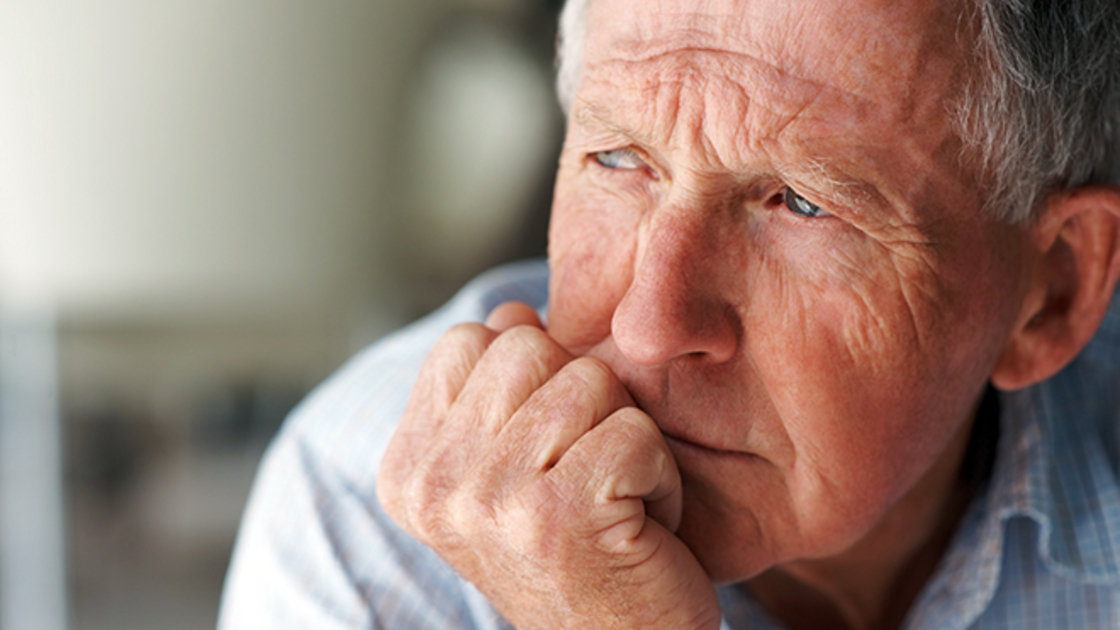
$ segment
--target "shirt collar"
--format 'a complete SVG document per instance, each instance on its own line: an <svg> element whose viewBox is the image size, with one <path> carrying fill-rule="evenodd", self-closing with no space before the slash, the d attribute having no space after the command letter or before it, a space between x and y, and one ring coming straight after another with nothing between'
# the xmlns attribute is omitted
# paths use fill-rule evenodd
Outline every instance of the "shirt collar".
<svg viewBox="0 0 1120 630"><path fill-rule="evenodd" d="M1115 455L1115 446L1101 439L1109 414L1094 414L1102 388L1094 385L1093 374L1079 374L1082 370L1074 369L1065 371L1041 386L1007 396L1008 415L1004 425L1019 424L1018 438L1008 445L1007 472L999 477L1000 487L993 486L992 503L993 513L1002 524L1014 517L1028 517L1038 525L1037 554L1048 570L1066 578L1088 583L1120 583L1120 492L1111 460Z"/></svg>
<svg viewBox="0 0 1120 630"><path fill-rule="evenodd" d="M912 610L907 627L965 628L973 623L991 603L999 585L1009 519L1026 518L1037 524L1036 554L1048 571L1075 581L1098 584L1120 584L1120 487L1117 482L1118 431L1120 420L1120 322L1120 293L1094 338L1073 363L1049 380L1021 391L1000 394L1001 432L995 465L987 491L973 502L938 570Z"/></svg>
<svg viewBox="0 0 1120 630"><path fill-rule="evenodd" d="M1117 483L1117 449L1116 430L1120 422L1120 397L1116 392L1120 377L1120 299L1118 295L1095 337L1075 361L1052 378L1024 391L1006 395L1007 416L1003 426L1014 425L1021 437L1008 454L1007 493L997 506L1001 521L1021 515L1035 521L1039 527L1038 555L1048 569L1062 576L1087 583L1120 583L1120 487Z"/></svg>

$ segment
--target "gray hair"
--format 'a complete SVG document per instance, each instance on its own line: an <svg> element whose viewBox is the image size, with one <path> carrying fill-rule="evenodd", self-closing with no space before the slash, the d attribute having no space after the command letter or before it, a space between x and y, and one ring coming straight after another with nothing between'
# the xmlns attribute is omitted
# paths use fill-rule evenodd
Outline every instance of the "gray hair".
<svg viewBox="0 0 1120 630"><path fill-rule="evenodd" d="M590 0L566 0L560 14L557 44L557 92L560 104L565 114L570 113L576 93L582 81L582 58L586 35L588 7Z"/></svg>
<svg viewBox="0 0 1120 630"><path fill-rule="evenodd" d="M1010 223L1028 222L1047 193L1093 183L1120 183L1120 3L1115 0L969 0L979 32L975 48L974 71L953 111L959 135L965 143L967 157L978 160L983 180L989 184L983 210ZM564 111L569 112L580 84L589 0L567 0L560 17L557 90Z"/></svg>

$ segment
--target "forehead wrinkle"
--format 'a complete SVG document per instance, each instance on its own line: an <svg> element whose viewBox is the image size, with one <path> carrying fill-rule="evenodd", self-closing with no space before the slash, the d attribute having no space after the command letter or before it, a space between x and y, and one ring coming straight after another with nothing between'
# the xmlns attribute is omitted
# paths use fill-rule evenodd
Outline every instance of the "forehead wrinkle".
<svg viewBox="0 0 1120 630"><path fill-rule="evenodd" d="M745 52L712 47L685 47L666 49L650 46L653 50L641 55L614 55L609 59L587 63L588 75L598 71L632 77L639 66L657 65L661 67L659 74L691 66L704 70L716 65L730 81L739 85L745 91L749 88L771 98L755 98L751 100L790 102L796 103L789 110L781 112L791 119L821 94L830 93L835 98L859 105L870 104L873 99L841 86L799 76L759 57ZM743 80L730 80L734 74L739 74Z"/></svg>
<svg viewBox="0 0 1120 630"><path fill-rule="evenodd" d="M789 125L827 93L829 102L843 101L849 107L860 107L864 99L858 95L827 84L801 79L751 55L714 48L693 48L662 52L636 59L611 59L590 64L586 82L603 85L616 94L630 93L635 112L655 105L659 115L646 118L648 122L670 128L651 133L638 133L634 128L626 129L627 135L652 140L654 135L668 138L684 113L692 114L695 127L704 130L706 135L685 139L709 148L724 144L744 154L759 152L772 143L782 144L780 136ZM600 122L613 119L609 112L624 106L625 99L610 98L593 108ZM694 96L700 96L701 107L692 107L688 113L679 111L683 99L695 104ZM707 121L720 124L724 129L713 131ZM577 100L588 101L586 92L582 90ZM728 107L737 99L746 107ZM659 114L665 110L673 113L667 117ZM736 93L730 97L727 88ZM577 115L577 122L586 122ZM623 126L613 122L615 129Z"/></svg>
<svg viewBox="0 0 1120 630"><path fill-rule="evenodd" d="M614 24L607 35L599 38L592 28L590 59L597 55L636 60L678 50L710 50L718 53L749 55L761 61L765 58L788 74L849 87L868 94L876 92L870 84L885 68L896 84L907 83L924 70L928 60L922 53L946 47L946 31L954 35L951 40L960 43L963 0L937 2L885 0L814 1L812 9L799 2L781 3L776 7L748 0L616 0L591 3L590 24L595 25L598 12L613 4L623 6L632 16L623 22ZM816 58L802 54L798 40L815 39L827 46L828 54ZM923 7L916 17L910 15L915 4ZM836 76L839 68L846 77Z"/></svg>

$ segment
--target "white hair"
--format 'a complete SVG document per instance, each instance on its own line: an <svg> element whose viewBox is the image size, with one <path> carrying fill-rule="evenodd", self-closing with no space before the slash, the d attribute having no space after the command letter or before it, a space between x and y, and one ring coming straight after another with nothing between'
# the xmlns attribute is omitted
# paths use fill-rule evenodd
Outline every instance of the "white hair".
<svg viewBox="0 0 1120 630"><path fill-rule="evenodd" d="M582 59L586 36L588 4L590 0L567 0L560 14L557 45L557 92L561 107L566 114L570 112L577 91L582 81Z"/></svg>
<svg viewBox="0 0 1120 630"><path fill-rule="evenodd" d="M971 0L970 9L980 28L972 65L977 69L954 108L954 119L968 156L978 161L983 179L988 185L983 209L994 216L1015 224L1029 221L1048 193L1092 183L1120 183L1120 33L1120 3L1115 0ZM562 108L569 113L581 81L589 0L567 0L560 16L557 89Z"/></svg>

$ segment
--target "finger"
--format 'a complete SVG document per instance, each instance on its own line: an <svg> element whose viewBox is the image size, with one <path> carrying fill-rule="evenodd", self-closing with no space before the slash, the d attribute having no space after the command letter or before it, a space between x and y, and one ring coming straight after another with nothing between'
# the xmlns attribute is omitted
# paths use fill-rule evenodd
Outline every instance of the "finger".
<svg viewBox="0 0 1120 630"><path fill-rule="evenodd" d="M509 493L516 493L529 482L538 480L559 461L566 451L587 432L617 410L634 404L628 392L607 365L592 357L581 357L572 360L529 396L495 438L488 440L489 449L471 470L464 481L465 485L473 488L472 495L492 504L503 504ZM536 531L531 524L538 511L530 505L548 495L542 493L521 506L530 508L524 514L528 519L523 526L513 526L526 532ZM483 518L482 527L493 527L491 518ZM457 522L466 523L470 518L459 518Z"/></svg>
<svg viewBox="0 0 1120 630"><path fill-rule="evenodd" d="M470 478L469 471L492 451L494 438L508 420L533 392L571 359L570 355L541 329L520 325L501 334L479 325L463 325L456 328L442 339L422 370L421 378L411 397L402 422L391 442L382 465L378 485L379 496L391 514L408 530L422 540L431 540L444 534L444 498Z"/></svg>
<svg viewBox="0 0 1120 630"><path fill-rule="evenodd" d="M622 550L639 538L646 524L645 517L650 517L671 532L675 532L680 522L682 499L681 480L676 464L660 431L648 415L634 407L626 407L615 412L581 437L563 456L549 474L556 484L569 491L580 490L585 511L584 523L606 549Z"/></svg>
<svg viewBox="0 0 1120 630"><path fill-rule="evenodd" d="M498 332L504 332L509 329L521 325L543 328L542 323L535 309L523 302L506 302L493 309L486 320L486 326Z"/></svg>
<svg viewBox="0 0 1120 630"><path fill-rule="evenodd" d="M427 357L419 373L405 410L405 417L416 416L438 418L444 417L460 394L474 369L499 334L488 328L475 324L462 324L454 327L442 336Z"/></svg>
<svg viewBox="0 0 1120 630"><path fill-rule="evenodd" d="M493 439L531 395L574 357L541 329L528 326L517 326L499 335L476 364L454 405L449 422L461 431L464 439Z"/></svg>
<svg viewBox="0 0 1120 630"><path fill-rule="evenodd" d="M517 411L500 434L498 456L506 459L496 467L501 469L520 468L542 473L552 468L578 439L608 416L621 408L634 405L633 399L611 369L599 360L589 357L579 357L566 364L546 383L535 391Z"/></svg>
<svg viewBox="0 0 1120 630"><path fill-rule="evenodd" d="M495 439L507 422L532 394L573 357L541 329L528 326L517 326L495 337L469 371L464 384L442 420L417 422L411 446L421 455L402 455L401 459L408 468L396 480L398 488L389 490L390 499L396 500L390 512L416 538L430 544L449 543L456 533L484 520L481 514L499 503L506 489L518 482L518 469L485 466L495 460Z"/></svg>
<svg viewBox="0 0 1120 630"><path fill-rule="evenodd" d="M400 498L400 490L405 478L415 470L418 464L437 443L435 437L475 366L498 334L480 324L462 324L451 329L439 340L423 364L401 419L382 461L378 478L378 495L391 512Z"/></svg>

